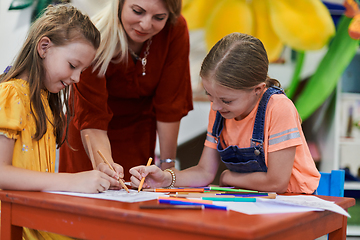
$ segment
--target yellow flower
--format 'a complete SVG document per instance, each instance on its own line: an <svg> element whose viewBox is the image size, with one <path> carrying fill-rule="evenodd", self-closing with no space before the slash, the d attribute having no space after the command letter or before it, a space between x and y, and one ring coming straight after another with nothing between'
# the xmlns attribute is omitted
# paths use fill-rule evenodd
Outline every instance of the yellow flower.
<svg viewBox="0 0 360 240"><path fill-rule="evenodd" d="M208 50L219 40L226 35L233 32L241 32L253 35L262 41L268 53L270 62L276 61L280 55L285 45L299 51L316 50L323 48L335 34L335 27L330 14L325 5L319 0L224 0L186 0L183 5L183 14L187 21L190 30L200 29L204 29L205 33L205 40Z"/></svg>

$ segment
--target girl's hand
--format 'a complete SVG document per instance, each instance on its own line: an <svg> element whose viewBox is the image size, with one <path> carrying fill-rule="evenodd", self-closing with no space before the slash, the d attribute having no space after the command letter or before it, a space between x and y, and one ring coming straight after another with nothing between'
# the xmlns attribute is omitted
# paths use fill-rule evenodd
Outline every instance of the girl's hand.
<svg viewBox="0 0 360 240"><path fill-rule="evenodd" d="M122 181L123 176L124 178L123 167L116 163L112 163L113 170L105 163L101 163L97 166L97 170L98 170L106 174L112 178L116 180L118 180ZM118 186L121 184L117 184L115 185L111 184L111 188L114 189L118 189Z"/></svg>
<svg viewBox="0 0 360 240"><path fill-rule="evenodd" d="M130 179L131 181L131 185L134 187L138 187L142 178L145 177L145 182L144 180L143 188L158 188L170 185L171 184L167 184L167 174L171 175L170 173L164 172L161 169L154 165L152 165L147 167L145 166L140 166L134 167L129 170L129 173L132 175ZM170 181L171 183L171 178Z"/></svg>
<svg viewBox="0 0 360 240"><path fill-rule="evenodd" d="M113 178L110 177L106 174L97 170L91 170L93 171L88 171L76 173L69 174L69 188L68 190L73 192L92 193L97 193L102 192L108 190L111 185L115 185L119 187L119 182Z"/></svg>

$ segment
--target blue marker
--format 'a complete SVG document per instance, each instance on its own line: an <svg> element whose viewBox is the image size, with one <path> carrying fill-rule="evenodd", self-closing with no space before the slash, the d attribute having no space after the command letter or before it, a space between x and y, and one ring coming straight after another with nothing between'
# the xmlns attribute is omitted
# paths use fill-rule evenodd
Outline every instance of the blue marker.
<svg viewBox="0 0 360 240"><path fill-rule="evenodd" d="M200 203L192 202L179 201L175 200L159 199L159 203L162 203L174 205L200 205L204 206L204 208L214 209L227 210L227 207L225 206L220 206L209 204Z"/></svg>

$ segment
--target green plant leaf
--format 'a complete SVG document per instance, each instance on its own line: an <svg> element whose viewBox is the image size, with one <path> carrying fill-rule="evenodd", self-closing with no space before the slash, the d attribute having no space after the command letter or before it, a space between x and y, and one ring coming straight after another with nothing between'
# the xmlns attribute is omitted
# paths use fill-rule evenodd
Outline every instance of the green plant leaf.
<svg viewBox="0 0 360 240"><path fill-rule="evenodd" d="M32 5L34 1L35 0L13 0L8 10L19 10L24 9Z"/></svg>
<svg viewBox="0 0 360 240"><path fill-rule="evenodd" d="M296 60L296 64L292 79L290 85L286 91L286 95L291 99L293 98L298 86L300 82L300 76L304 61L305 56L305 52L303 51L297 51Z"/></svg>
<svg viewBox="0 0 360 240"><path fill-rule="evenodd" d="M338 81L346 68L354 57L359 46L359 40L355 40L350 37L348 33L348 28L352 18L349 18L344 15L339 20L337 32L330 45L327 52L323 58L315 72L308 82L295 102L296 107L302 120L306 120L317 108L323 104L323 103L335 89Z"/></svg>
<svg viewBox="0 0 360 240"><path fill-rule="evenodd" d="M42 15L43 11L48 5L53 3L53 0L38 0L38 1L32 13L32 17L31 18L32 22L33 22L39 17Z"/></svg>

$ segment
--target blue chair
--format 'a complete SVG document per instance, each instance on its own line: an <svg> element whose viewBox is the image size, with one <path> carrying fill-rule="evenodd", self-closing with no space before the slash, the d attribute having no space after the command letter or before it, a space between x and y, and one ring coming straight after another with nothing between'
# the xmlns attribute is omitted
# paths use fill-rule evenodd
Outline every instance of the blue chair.
<svg viewBox="0 0 360 240"><path fill-rule="evenodd" d="M321 176L319 183L316 194L319 195L331 196L340 197L344 197L344 191L345 175L345 171L343 170L333 170L329 173L320 172Z"/></svg>

